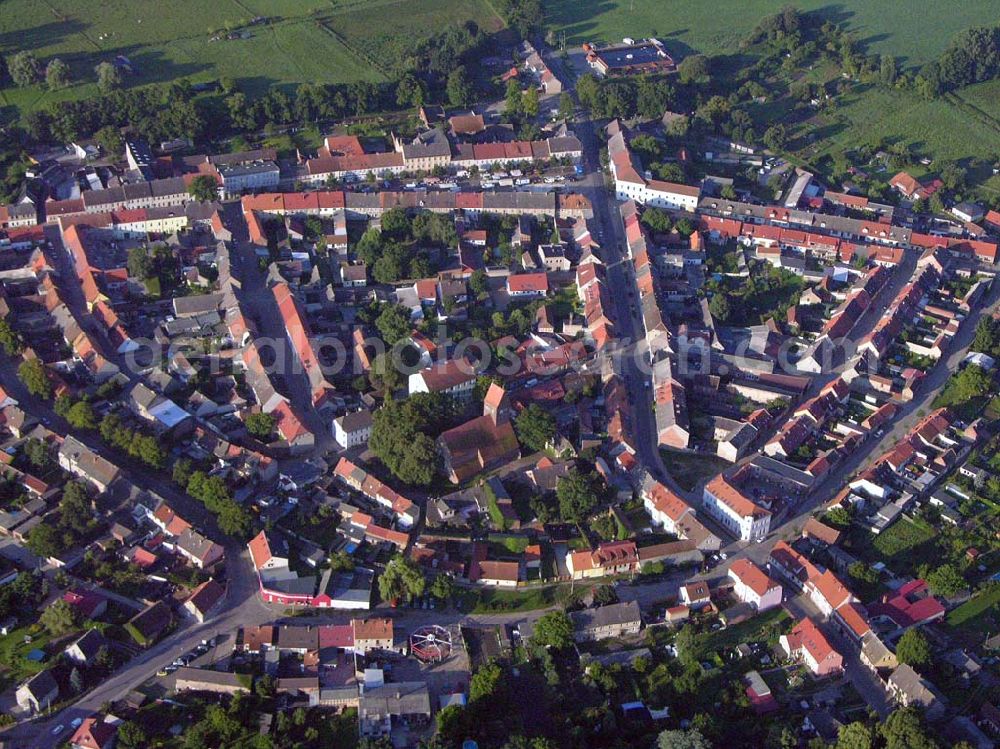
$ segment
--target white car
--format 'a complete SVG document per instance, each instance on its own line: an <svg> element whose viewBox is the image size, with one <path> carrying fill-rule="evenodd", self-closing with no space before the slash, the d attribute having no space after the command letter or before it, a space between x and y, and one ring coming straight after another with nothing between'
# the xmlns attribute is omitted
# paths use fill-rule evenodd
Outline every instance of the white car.
<svg viewBox="0 0 1000 749"><path fill-rule="evenodd" d="M74 729L79 727L82 723L83 722L83 718L79 717L73 720L70 725L74 728Z"/></svg>
<svg viewBox="0 0 1000 749"><path fill-rule="evenodd" d="M64 725L60 724L53 728L51 732L52 735L55 736L59 735L64 729Z"/></svg>

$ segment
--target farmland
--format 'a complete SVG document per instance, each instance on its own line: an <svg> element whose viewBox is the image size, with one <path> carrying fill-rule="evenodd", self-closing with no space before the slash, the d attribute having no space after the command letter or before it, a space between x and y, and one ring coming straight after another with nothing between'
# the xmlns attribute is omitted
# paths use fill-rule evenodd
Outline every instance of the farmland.
<svg viewBox="0 0 1000 749"><path fill-rule="evenodd" d="M996 81L960 90L941 99L927 101L910 92L890 90L876 86L856 85L837 98L836 105L796 127L789 148L798 159L814 163L827 156L836 161L844 152L862 144L903 141L913 146L917 152L935 159L961 160L970 157L992 158L1000 149L1000 89ZM613 42L626 37L658 36L677 57L695 53L730 56L737 52L739 43L762 17L776 12L787 3L782 0L729 0L708 4L687 0L613 0L601 4L595 13L593 6L568 0L556 0L548 5L548 23L565 34L567 46L577 46L584 41ZM817 0L800 0L792 4L804 11L817 10L852 33L865 52L895 56L902 70L914 69L936 57L956 34L966 28L995 22L995 5L987 0L955 4L942 1L918 4L910 0L892 0L876 3L851 0L833 5ZM765 120L780 121L788 101L782 98L763 104ZM832 82L839 72L819 66L803 79L818 83ZM981 178L987 191L1000 194L1000 180ZM738 64L740 57L728 57Z"/></svg>
<svg viewBox="0 0 1000 749"><path fill-rule="evenodd" d="M0 54L7 56L30 49L43 64L56 55L69 64L75 84L54 93L39 87L0 89L0 117L7 118L57 100L86 97L96 93L94 65L126 54L137 71L128 81L133 85L165 82L187 76L194 83L227 77L235 80L247 92L260 93L275 85L295 86L301 83L343 83L360 80L376 81L386 78L407 46L452 25L471 20L492 31L502 24L485 0L228 0L218 3L194 3L172 0L138 5L128 0L107 0L98 4L82 0L6 0L0 19ZM248 38L225 40L226 29L246 29ZM246 26L256 15L267 16L266 23ZM220 31L223 38L211 41Z"/></svg>
<svg viewBox="0 0 1000 749"><path fill-rule="evenodd" d="M692 51L713 55L733 52L741 39L752 29L761 17L775 13L788 4L785 0L720 0L711 4L692 0L610 0L600 3L582 3L577 0L550 0L546 5L548 23L558 31L565 32L567 43L618 41L626 36L638 37L652 35L662 39L670 48L681 53ZM819 0L798 0L791 4L804 11L821 9L833 22L844 23L871 52L898 56L906 66L922 64L940 53L954 34L968 27L984 24L995 18L995 4L989 0L970 0L960 3L937 0L920 4L911 0L884 0L874 3L864 0L848 0L835 4Z"/></svg>

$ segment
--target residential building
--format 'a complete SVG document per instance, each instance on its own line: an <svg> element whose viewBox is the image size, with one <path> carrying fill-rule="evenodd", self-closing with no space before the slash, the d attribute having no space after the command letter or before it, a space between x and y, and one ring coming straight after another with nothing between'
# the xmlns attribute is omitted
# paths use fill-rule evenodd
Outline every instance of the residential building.
<svg viewBox="0 0 1000 749"><path fill-rule="evenodd" d="M575 627L575 637L578 642L606 639L638 634L642 625L640 609L637 601L626 602L571 612L570 617Z"/></svg>
<svg viewBox="0 0 1000 749"><path fill-rule="evenodd" d="M931 683L919 675L911 666L904 664L897 667L888 678L887 685L888 689L898 704L904 707L915 705L922 708L927 719L934 720L941 718L946 709L946 702L944 698Z"/></svg>
<svg viewBox="0 0 1000 749"><path fill-rule="evenodd" d="M386 618L373 618L371 619L352 619L351 624L355 651L364 654L371 651L394 651L394 637L393 620Z"/></svg>
<svg viewBox="0 0 1000 749"><path fill-rule="evenodd" d="M59 449L58 460L60 467L77 477L86 479L93 483L101 492L105 492L119 475L119 468L93 451L88 447L71 435L67 435Z"/></svg>
<svg viewBox="0 0 1000 749"><path fill-rule="evenodd" d="M334 437L337 443L344 449L366 446L371 435L373 420L372 413L366 409L360 410L342 415L334 420Z"/></svg>
<svg viewBox="0 0 1000 749"><path fill-rule="evenodd" d="M634 541L614 541L600 544L595 550L584 550L571 553L567 555L567 568L574 579L580 579L635 572L639 565L638 551Z"/></svg>
<svg viewBox="0 0 1000 749"><path fill-rule="evenodd" d="M430 722L431 712L430 696L426 682L394 682L375 687L365 687L361 692L358 709L359 735L363 738L386 736L391 734L394 722L399 722L414 730Z"/></svg>
<svg viewBox="0 0 1000 749"><path fill-rule="evenodd" d="M711 592L707 582L702 580L680 586L680 601L690 609L696 610L711 604Z"/></svg>
<svg viewBox="0 0 1000 749"><path fill-rule="evenodd" d="M843 667L843 658L829 642L816 625L810 619L803 619L797 623L790 633L781 636L779 642L782 649L790 658L802 661L814 676L821 677L839 673Z"/></svg>
<svg viewBox="0 0 1000 749"><path fill-rule="evenodd" d="M21 709L29 714L39 713L49 708L58 696L59 691L58 686L50 670L46 669L31 677L16 690L15 698L18 705Z"/></svg>
<svg viewBox="0 0 1000 749"><path fill-rule="evenodd" d="M225 599L226 589L220 584L211 578L198 586L184 603L184 609L200 623L202 623L220 608Z"/></svg>
<svg viewBox="0 0 1000 749"><path fill-rule="evenodd" d="M741 540L752 541L764 538L770 530L771 512L758 506L741 492L720 474L705 485L703 493L703 502L705 509L723 525Z"/></svg>
<svg viewBox="0 0 1000 749"><path fill-rule="evenodd" d="M100 649L107 644L105 639L99 630L89 629L64 650L65 657L79 665L91 665L95 660Z"/></svg>
<svg viewBox="0 0 1000 749"><path fill-rule="evenodd" d="M96 715L84 720L78 727L70 739L70 749L113 749L117 736L117 725L106 720L99 719Z"/></svg>
<svg viewBox="0 0 1000 749"><path fill-rule="evenodd" d="M782 597L782 586L777 582L773 580L761 569L748 559L738 559L730 566L729 577L734 581L734 594L741 602L750 604L759 612L781 605Z"/></svg>
<svg viewBox="0 0 1000 749"><path fill-rule="evenodd" d="M411 395L418 392L443 393L454 397L465 398L470 397L476 382L477 376L474 366L462 360L449 359L409 375L409 391Z"/></svg>

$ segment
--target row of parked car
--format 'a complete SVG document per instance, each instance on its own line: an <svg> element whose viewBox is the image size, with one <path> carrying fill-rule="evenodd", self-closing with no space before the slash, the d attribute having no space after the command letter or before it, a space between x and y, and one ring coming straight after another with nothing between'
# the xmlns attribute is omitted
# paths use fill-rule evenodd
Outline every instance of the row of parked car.
<svg viewBox="0 0 1000 749"><path fill-rule="evenodd" d="M181 667L188 665L209 651L213 645L214 637L203 641L199 645L187 653L179 657L158 672L158 676L164 676L172 673Z"/></svg>

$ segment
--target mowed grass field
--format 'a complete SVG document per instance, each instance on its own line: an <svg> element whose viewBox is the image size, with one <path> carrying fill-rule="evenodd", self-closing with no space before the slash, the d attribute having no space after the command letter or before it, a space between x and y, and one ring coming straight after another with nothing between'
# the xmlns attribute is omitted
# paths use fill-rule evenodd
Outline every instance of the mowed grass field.
<svg viewBox="0 0 1000 749"><path fill-rule="evenodd" d="M711 55L735 52L739 42L763 16L775 13L789 3L804 11L820 10L833 21L845 24L870 51L898 56L905 66L922 64L942 51L955 33L972 26L996 23L998 19L995 0L892 0L842 0L836 3L820 0L719 0L711 2L700 0L546 0L547 23L566 33L567 43L620 41L624 37L638 38L653 35L681 51L685 48Z"/></svg>
<svg viewBox="0 0 1000 749"><path fill-rule="evenodd" d="M60 57L72 67L74 86L52 93L41 87L0 89L0 119L23 113L51 101L88 96L96 92L94 65L124 53L138 70L128 85L158 83L186 77L194 82L233 78L247 91L258 93L278 84L291 87L303 82L332 83L384 79L396 64L400 48L430 36L449 26L471 20L492 31L503 26L487 0L214 0L210 2L178 0L3 0L0 10L0 54L7 56L30 49L44 65L49 58ZM249 27L250 39L209 41L216 32L243 27L254 16L267 16L268 23Z"/></svg>
<svg viewBox="0 0 1000 749"><path fill-rule="evenodd" d="M1000 151L1000 81L970 87L944 99L926 102L915 95L872 87L841 97L833 115L819 115L805 127L796 130L793 146L804 159L839 153L863 143L902 140L935 159L961 159L971 156L988 157ZM589 41L603 43L618 42L624 37L658 36L676 55L703 53L713 55L737 53L739 42L763 16L779 11L789 0L717 0L708 4L699 0L600 0L591 3L578 0L550 0L546 5L549 23L566 35L567 46ZM904 69L913 69L936 57L957 33L967 28L1000 22L996 0L967 0L958 4L949 0L843 0L835 4L822 0L792 0L792 4L804 11L817 10L851 30L866 52L894 55ZM1000 179L992 178L985 187L1000 194ZM816 70L816 80L822 79L824 71Z"/></svg>

